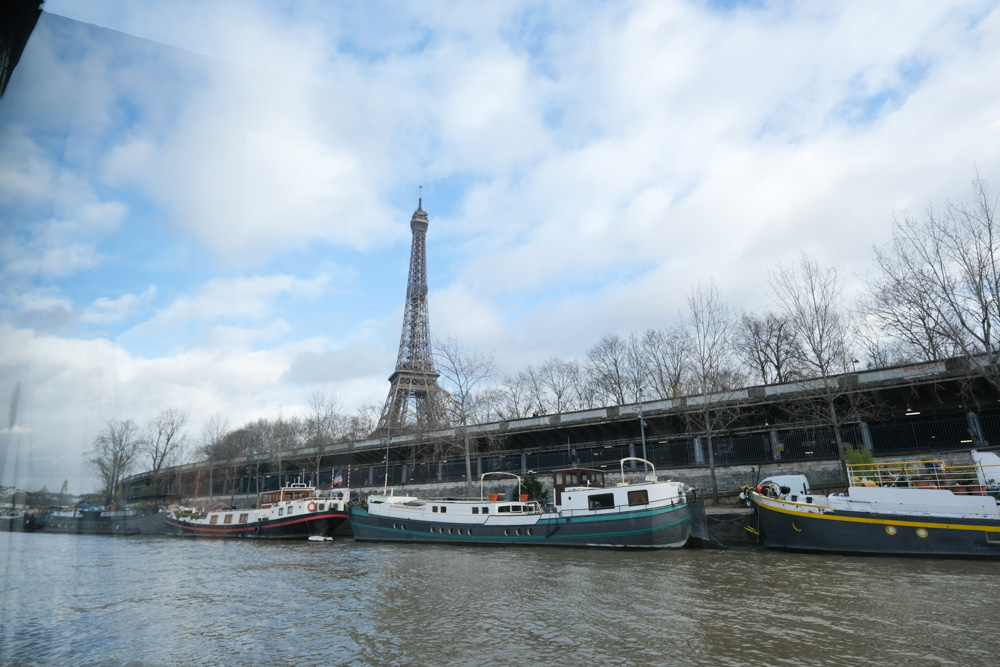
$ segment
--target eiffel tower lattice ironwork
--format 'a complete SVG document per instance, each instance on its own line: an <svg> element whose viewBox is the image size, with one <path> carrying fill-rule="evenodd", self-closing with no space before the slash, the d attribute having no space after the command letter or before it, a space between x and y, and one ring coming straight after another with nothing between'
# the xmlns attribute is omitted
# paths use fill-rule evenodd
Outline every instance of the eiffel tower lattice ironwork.
<svg viewBox="0 0 1000 667"><path fill-rule="evenodd" d="M443 415L440 391L437 381L439 374L434 370L428 314L428 291L426 273L426 233L429 225L427 214L422 210L422 194L411 218L412 242L406 298L400 344L395 371L389 378L391 386L375 433L383 435L420 428L430 428L440 423Z"/></svg>

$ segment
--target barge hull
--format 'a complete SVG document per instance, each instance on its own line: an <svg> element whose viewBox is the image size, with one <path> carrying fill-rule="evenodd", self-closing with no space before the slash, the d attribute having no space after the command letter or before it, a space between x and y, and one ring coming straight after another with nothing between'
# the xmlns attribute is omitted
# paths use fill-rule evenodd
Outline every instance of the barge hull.
<svg viewBox="0 0 1000 667"><path fill-rule="evenodd" d="M345 512L328 512L283 519L267 520L251 523L223 525L204 525L173 518L166 519L167 528L178 535L202 537L268 539L303 539L313 536L331 537L337 527L348 518Z"/></svg>
<svg viewBox="0 0 1000 667"><path fill-rule="evenodd" d="M758 531L765 546L776 549L803 552L886 555L1000 558L1000 526L994 520L946 517L916 517L912 515L894 514L877 515L860 512L837 512L820 514L796 511L778 506L774 508L757 503L755 507Z"/></svg>
<svg viewBox="0 0 1000 667"><path fill-rule="evenodd" d="M560 516L555 513L539 515L536 520L517 523L486 520L479 523L458 523L420 520L412 517L376 516L359 507L350 507L351 530L356 540L366 541L499 545L658 548L676 548L686 546L691 539L704 533L704 528L696 526L696 516L704 516L703 510L699 513L700 500L688 504L631 512L606 518L599 516Z"/></svg>

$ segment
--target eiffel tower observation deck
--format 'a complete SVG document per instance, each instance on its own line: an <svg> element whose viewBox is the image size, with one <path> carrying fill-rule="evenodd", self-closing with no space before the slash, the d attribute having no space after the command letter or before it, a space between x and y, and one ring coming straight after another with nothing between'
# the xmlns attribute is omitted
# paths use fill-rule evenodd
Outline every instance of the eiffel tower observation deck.
<svg viewBox="0 0 1000 667"><path fill-rule="evenodd" d="M430 340L426 262L426 234L429 224L427 214L422 208L422 192L417 207L411 218L412 242L408 281L400 344L395 370L389 378L390 388L374 435L382 436L431 428L440 425L443 415L440 392L437 382L439 374L435 371Z"/></svg>

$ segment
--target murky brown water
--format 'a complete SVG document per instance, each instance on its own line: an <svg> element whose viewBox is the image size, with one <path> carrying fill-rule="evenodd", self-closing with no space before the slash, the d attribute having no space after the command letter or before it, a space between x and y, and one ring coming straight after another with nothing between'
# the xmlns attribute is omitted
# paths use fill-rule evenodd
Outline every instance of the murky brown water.
<svg viewBox="0 0 1000 667"><path fill-rule="evenodd" d="M998 665L1000 562L831 557L749 551L626 551L487 548L360 544L347 539L324 543L282 543L4 533L0 535L0 580L3 592L0 629L0 663L53 665L322 664L379 665L615 665L833 665L892 664Z"/></svg>

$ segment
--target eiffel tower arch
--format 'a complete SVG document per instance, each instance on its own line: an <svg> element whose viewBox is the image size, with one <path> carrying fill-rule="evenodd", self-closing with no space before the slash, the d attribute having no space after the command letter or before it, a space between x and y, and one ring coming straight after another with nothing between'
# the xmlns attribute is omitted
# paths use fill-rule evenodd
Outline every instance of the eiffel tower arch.
<svg viewBox="0 0 1000 667"><path fill-rule="evenodd" d="M428 291L426 273L426 233L429 225L427 214L422 210L422 195L410 221L412 241L409 272L400 345L395 370L389 378L390 387L375 434L382 435L432 428L441 424L443 417L441 390L437 383L438 373L434 370L428 314Z"/></svg>

